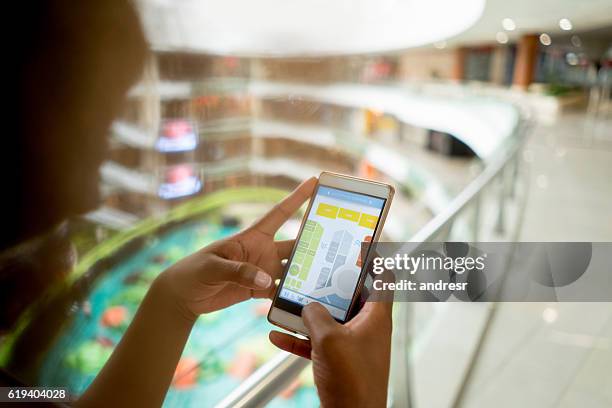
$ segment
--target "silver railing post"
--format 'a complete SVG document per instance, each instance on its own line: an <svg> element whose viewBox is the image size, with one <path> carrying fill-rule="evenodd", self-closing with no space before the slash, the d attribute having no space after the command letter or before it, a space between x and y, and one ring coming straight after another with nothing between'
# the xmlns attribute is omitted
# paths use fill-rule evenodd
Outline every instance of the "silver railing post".
<svg viewBox="0 0 612 408"><path fill-rule="evenodd" d="M398 302L394 304L395 314L395 318L392 343L392 355L390 373L389 407L408 408L412 407L411 395L410 376L410 355L409 343L411 336L411 318L412 304L405 302Z"/></svg>
<svg viewBox="0 0 612 408"><path fill-rule="evenodd" d="M481 192L474 197L473 207L472 222L472 242L477 242L479 238L480 222L480 212Z"/></svg>
<svg viewBox="0 0 612 408"><path fill-rule="evenodd" d="M519 167L519 155L517 154L515 158L512 160L511 165L511 177L509 189L509 197L514 198L515 198L516 194L516 184L518 179Z"/></svg>
<svg viewBox="0 0 612 408"><path fill-rule="evenodd" d="M506 184L505 180L506 168L502 168L498 176L498 186L499 190L498 193L498 206L497 221L495 227L495 232L503 236L505 229L505 216L506 194Z"/></svg>

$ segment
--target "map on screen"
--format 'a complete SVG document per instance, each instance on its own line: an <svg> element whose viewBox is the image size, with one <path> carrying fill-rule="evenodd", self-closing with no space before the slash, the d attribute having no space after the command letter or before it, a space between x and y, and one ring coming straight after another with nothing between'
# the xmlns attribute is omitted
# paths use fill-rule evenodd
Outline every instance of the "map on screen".
<svg viewBox="0 0 612 408"><path fill-rule="evenodd" d="M292 259L279 296L284 299L303 305L313 302L318 302L324 305L336 319L345 319L361 270L361 243L372 239L385 203L385 199L325 186L319 186Z"/></svg>

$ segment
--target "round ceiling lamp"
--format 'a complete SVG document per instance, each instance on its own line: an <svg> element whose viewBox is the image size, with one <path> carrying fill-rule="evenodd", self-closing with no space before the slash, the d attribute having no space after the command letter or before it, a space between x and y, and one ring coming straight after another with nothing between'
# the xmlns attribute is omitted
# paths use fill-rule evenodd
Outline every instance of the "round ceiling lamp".
<svg viewBox="0 0 612 408"><path fill-rule="evenodd" d="M461 33L473 25L483 14L485 0L256 0L139 0L139 4L148 38L154 47L160 49L184 49L226 55L294 57L374 53L399 50L437 42Z"/></svg>

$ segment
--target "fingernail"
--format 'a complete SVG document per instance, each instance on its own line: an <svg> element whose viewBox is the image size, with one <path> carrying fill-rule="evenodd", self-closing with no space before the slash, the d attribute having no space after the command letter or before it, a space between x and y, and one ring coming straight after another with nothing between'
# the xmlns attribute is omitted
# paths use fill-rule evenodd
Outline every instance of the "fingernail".
<svg viewBox="0 0 612 408"><path fill-rule="evenodd" d="M262 288L267 288L271 285L272 281L272 279L269 275L264 272L260 271L257 271L255 277L254 281L256 285Z"/></svg>

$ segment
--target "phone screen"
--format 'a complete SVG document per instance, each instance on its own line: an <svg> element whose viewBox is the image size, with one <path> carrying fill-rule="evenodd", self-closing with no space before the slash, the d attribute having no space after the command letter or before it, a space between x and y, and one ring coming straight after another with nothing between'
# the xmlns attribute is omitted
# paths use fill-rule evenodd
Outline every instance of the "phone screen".
<svg viewBox="0 0 612 408"><path fill-rule="evenodd" d="M290 302L289 308L295 313L308 303L318 302L324 305L337 320L345 321L361 272L361 243L373 240L386 199L325 186L319 185L301 234L281 287L278 298ZM286 302L280 301L280 306Z"/></svg>

